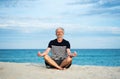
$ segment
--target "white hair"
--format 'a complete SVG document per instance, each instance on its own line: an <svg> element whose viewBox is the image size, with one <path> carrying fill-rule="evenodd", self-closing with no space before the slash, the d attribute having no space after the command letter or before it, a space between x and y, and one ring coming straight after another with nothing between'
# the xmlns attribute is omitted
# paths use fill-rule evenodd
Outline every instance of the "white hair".
<svg viewBox="0 0 120 79"><path fill-rule="evenodd" d="M58 29L61 29L64 33L64 29L62 27L58 27L56 30L56 33Z"/></svg>

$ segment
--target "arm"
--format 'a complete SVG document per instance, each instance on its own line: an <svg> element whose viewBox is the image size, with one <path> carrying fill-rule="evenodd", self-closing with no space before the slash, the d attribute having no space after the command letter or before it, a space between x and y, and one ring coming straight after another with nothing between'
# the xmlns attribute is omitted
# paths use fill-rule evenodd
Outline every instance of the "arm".
<svg viewBox="0 0 120 79"><path fill-rule="evenodd" d="M77 56L77 53L76 52L72 53L71 52L69 48L67 48L67 52L68 56L73 57Z"/></svg>
<svg viewBox="0 0 120 79"><path fill-rule="evenodd" d="M42 53L41 54L39 50L38 55L39 56L44 56L48 54L51 49L52 48L48 48Z"/></svg>

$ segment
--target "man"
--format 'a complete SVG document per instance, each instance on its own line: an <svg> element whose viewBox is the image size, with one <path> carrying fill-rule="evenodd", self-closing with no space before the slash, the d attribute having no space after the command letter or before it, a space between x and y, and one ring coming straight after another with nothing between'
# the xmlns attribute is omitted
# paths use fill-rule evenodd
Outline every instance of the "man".
<svg viewBox="0 0 120 79"><path fill-rule="evenodd" d="M43 56L45 60L46 67L49 68L55 68L61 70L66 69L64 68L69 68L71 66L72 62L72 57L74 57L78 54L76 52L72 53L71 54L70 48L70 44L67 40L63 39L64 31L64 29L60 27L56 29L56 34L57 38L53 40L50 41L47 49L42 53L38 52L38 56L41 56L39 57ZM48 54L50 51L51 49L51 52L52 56L49 56Z"/></svg>

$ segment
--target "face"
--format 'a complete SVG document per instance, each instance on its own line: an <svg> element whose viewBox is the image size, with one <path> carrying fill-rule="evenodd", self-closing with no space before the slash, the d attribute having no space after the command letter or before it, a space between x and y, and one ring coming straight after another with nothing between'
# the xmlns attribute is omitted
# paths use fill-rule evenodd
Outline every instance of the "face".
<svg viewBox="0 0 120 79"><path fill-rule="evenodd" d="M64 31L61 29L57 29L56 34L57 38L62 38L64 34Z"/></svg>

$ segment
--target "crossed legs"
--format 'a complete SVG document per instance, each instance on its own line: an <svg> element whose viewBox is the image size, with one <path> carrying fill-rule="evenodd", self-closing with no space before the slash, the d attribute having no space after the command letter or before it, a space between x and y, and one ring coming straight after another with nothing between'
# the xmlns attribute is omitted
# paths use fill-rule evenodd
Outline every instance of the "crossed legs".
<svg viewBox="0 0 120 79"><path fill-rule="evenodd" d="M47 55L45 55L44 58L47 63L51 65L60 70L62 70L65 66L65 68L71 64L72 60L72 58L68 56L67 58L63 60L61 64L59 65L50 57Z"/></svg>

